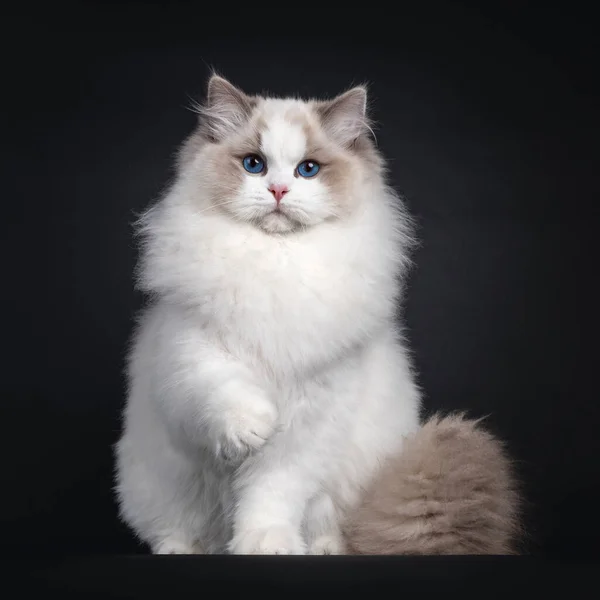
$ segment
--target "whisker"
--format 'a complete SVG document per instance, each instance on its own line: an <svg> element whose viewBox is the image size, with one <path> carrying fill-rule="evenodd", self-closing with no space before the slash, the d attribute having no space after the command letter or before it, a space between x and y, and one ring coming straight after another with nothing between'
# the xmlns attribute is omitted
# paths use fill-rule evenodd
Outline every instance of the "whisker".
<svg viewBox="0 0 600 600"><path fill-rule="evenodd" d="M234 203L236 201L234 200L229 200L231 201L227 201L216 204L212 204L212 205L202 210L195 212L196 216L204 213L212 209L218 208L218 207Z"/></svg>

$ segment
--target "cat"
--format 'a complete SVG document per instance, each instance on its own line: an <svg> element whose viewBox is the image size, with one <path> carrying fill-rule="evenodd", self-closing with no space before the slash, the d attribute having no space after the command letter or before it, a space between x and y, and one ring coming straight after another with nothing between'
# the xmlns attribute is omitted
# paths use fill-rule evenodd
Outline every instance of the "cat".
<svg viewBox="0 0 600 600"><path fill-rule="evenodd" d="M127 364L127 394L122 433L115 447L115 489L121 518L154 554L345 554L344 519L360 503L362 491L387 458L400 454L405 439L420 428L421 394L397 314L414 240L413 221L400 197L387 182L385 161L373 138L366 86L359 85L326 100L250 95L216 73L210 76L195 129L182 145L175 161L176 175L168 191L139 218L140 254L136 280L149 299L133 331Z"/></svg>
<svg viewBox="0 0 600 600"><path fill-rule="evenodd" d="M402 451L389 459L369 485L358 507L352 510L343 525L347 554L372 555L471 555L480 554L503 555L520 554L524 533L520 518L522 501L512 462L503 443L482 425L481 420L468 419L462 413L447 416L435 415L427 421L419 431L406 439Z"/></svg>

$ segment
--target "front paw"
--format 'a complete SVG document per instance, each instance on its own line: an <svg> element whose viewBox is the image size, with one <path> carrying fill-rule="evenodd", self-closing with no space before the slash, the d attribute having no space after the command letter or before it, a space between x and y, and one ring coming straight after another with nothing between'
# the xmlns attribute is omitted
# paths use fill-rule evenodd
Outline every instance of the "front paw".
<svg viewBox="0 0 600 600"><path fill-rule="evenodd" d="M300 535L293 528L285 526L273 526L273 527L250 530L246 532L242 532L234 537L229 546L229 553L239 555L304 555L306 552L306 547Z"/></svg>
<svg viewBox="0 0 600 600"><path fill-rule="evenodd" d="M278 415L274 404L262 395L255 393L245 393L230 404L224 411L221 426L221 431L217 441L217 454L226 461L235 464L239 463L251 453L259 449L271 436L274 432Z"/></svg>
<svg viewBox="0 0 600 600"><path fill-rule="evenodd" d="M328 534L322 535L315 539L310 545L308 553L314 555L339 555L344 554L344 543L340 535L336 533L332 534Z"/></svg>

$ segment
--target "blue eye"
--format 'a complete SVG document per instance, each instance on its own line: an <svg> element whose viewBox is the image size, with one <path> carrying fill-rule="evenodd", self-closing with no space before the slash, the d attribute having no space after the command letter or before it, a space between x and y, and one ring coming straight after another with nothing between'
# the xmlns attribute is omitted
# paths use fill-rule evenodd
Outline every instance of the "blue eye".
<svg viewBox="0 0 600 600"><path fill-rule="evenodd" d="M262 172L265 168L265 164L263 159L256 155L248 155L243 160L243 165L246 171L253 174L257 174Z"/></svg>
<svg viewBox="0 0 600 600"><path fill-rule="evenodd" d="M318 172L320 168L319 164L316 161L306 160L299 164L297 168L298 174L303 177L306 178L314 177Z"/></svg>

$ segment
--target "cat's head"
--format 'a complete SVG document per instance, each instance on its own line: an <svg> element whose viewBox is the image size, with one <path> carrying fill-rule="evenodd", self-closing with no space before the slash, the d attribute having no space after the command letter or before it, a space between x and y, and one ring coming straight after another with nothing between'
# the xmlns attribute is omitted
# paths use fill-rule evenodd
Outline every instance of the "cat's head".
<svg viewBox="0 0 600 600"><path fill-rule="evenodd" d="M370 136L367 114L367 93L364 87L356 87L330 100L306 100L248 95L220 76L214 74L209 80L205 103L198 106L199 127L181 148L178 167L198 184L205 202L239 221L249 222L269 233L287 233L315 226L323 222L344 218L356 210L364 195L360 193L366 182L379 174L381 162Z"/></svg>

